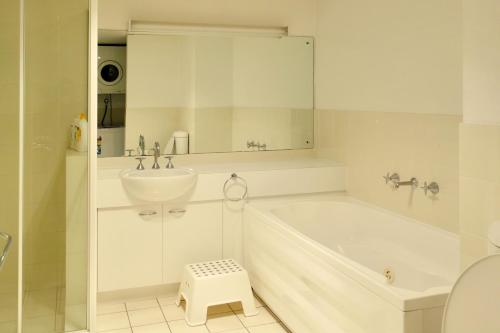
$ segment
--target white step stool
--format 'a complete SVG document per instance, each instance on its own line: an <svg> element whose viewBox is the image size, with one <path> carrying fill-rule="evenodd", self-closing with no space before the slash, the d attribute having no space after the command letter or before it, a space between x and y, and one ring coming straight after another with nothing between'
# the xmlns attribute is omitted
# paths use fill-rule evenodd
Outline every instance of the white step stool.
<svg viewBox="0 0 500 333"><path fill-rule="evenodd" d="M178 293L176 303L178 307L183 298L186 302L186 308L185 319L189 326L204 325L207 319L207 308L211 306L241 301L243 310L245 316L256 316L258 312L255 306L254 299L248 276L247 271L235 261L231 259L221 260L185 265L182 280Z"/></svg>

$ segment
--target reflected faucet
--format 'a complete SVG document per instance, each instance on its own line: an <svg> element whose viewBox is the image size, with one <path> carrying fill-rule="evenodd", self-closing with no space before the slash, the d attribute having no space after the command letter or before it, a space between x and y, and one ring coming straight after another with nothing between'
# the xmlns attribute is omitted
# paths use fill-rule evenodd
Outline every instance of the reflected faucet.
<svg viewBox="0 0 500 333"><path fill-rule="evenodd" d="M160 166L158 162L158 159L160 155L160 146L159 142L155 142L154 145L153 149L154 153L154 163L152 167L154 169L160 169Z"/></svg>
<svg viewBox="0 0 500 333"><path fill-rule="evenodd" d="M267 145L264 143L265 144L260 144L260 142L256 142L252 140L253 141L247 141L247 147L248 149L252 148L256 148L260 151L261 150L265 150L267 149Z"/></svg>
<svg viewBox="0 0 500 333"><path fill-rule="evenodd" d="M141 134L139 137L138 155L141 156L145 156L145 143L144 136Z"/></svg>

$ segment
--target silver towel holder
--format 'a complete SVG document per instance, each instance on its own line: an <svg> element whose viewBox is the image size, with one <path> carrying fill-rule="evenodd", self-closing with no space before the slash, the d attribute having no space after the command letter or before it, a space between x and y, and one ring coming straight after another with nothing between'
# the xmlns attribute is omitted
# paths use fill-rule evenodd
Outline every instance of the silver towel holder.
<svg viewBox="0 0 500 333"><path fill-rule="evenodd" d="M243 200L247 197L248 193L248 186L246 180L235 173L233 173L230 178L226 180L223 186L223 190L224 198L227 200L234 202L242 201ZM238 183L236 182L240 182L243 184L244 188L244 193L240 196L242 197L232 198L228 196L227 192L230 186L227 186L233 183Z"/></svg>

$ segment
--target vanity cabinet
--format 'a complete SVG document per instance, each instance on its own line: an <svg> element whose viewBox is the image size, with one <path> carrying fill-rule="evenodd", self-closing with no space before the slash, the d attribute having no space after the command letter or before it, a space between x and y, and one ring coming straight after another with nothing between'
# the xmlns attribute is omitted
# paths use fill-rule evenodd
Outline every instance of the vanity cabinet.
<svg viewBox="0 0 500 333"><path fill-rule="evenodd" d="M165 234L165 283L173 283L180 282L183 268L186 264L205 261L220 259L222 258L223 231L222 224L222 201L213 202L195 203L188 205L184 213L174 208L165 207L166 222L164 230Z"/></svg>
<svg viewBox="0 0 500 333"><path fill-rule="evenodd" d="M222 259L223 227L221 201L192 203L184 207L161 205L98 210L98 291L102 292L136 288L180 282L183 268L186 264L203 261Z"/></svg>
<svg viewBox="0 0 500 333"><path fill-rule="evenodd" d="M141 287L161 284L163 280L163 257L161 251L163 244L163 214L161 205L115 209L98 210L98 291L108 291Z"/></svg>

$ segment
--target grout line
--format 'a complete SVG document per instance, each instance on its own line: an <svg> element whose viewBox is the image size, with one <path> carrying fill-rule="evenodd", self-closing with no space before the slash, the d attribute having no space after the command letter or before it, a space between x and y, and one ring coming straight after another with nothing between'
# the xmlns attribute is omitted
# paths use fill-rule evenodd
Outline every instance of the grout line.
<svg viewBox="0 0 500 333"><path fill-rule="evenodd" d="M130 319L128 308L126 304L126 303L125 301L125 306L127 318L129 323L129 327L133 333L133 330Z"/></svg>
<svg viewBox="0 0 500 333"><path fill-rule="evenodd" d="M163 310L162 304L161 306L159 299L157 298L159 297L155 297L156 301L158 304L160 308L160 310L164 319L165 319L165 322L167 325L169 332L172 332L172 330L169 323Z"/></svg>

